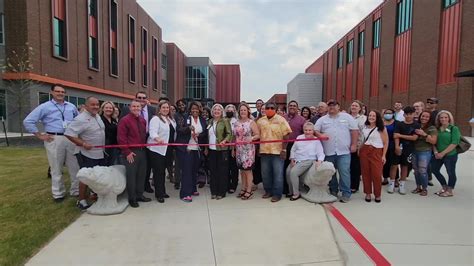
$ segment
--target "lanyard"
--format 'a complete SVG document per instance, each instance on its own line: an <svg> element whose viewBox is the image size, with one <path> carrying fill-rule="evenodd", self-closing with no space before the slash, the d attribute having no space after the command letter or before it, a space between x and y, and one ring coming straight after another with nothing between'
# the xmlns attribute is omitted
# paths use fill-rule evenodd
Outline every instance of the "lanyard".
<svg viewBox="0 0 474 266"><path fill-rule="evenodd" d="M51 99L51 103L55 104L54 105L58 110L61 114L62 120L63 121L65 121L64 112L65 112L66 104L67 103L64 103L62 112L61 110L56 103L54 103Z"/></svg>

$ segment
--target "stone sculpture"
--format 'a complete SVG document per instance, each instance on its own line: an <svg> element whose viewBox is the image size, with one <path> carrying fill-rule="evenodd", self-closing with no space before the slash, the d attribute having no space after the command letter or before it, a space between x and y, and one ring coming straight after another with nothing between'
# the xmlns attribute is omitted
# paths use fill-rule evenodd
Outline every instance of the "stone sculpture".
<svg viewBox="0 0 474 266"><path fill-rule="evenodd" d="M81 182L89 186L90 189L97 193L98 198L96 202L86 210L89 214L102 215L120 214L128 207L128 201L126 195L116 197L126 189L126 179L125 166L121 165L115 165L109 167L97 166L90 168L83 168L78 171L77 176Z"/></svg>
<svg viewBox="0 0 474 266"><path fill-rule="evenodd" d="M302 198L310 202L317 203L328 203L337 201L336 197L328 193L328 184L335 172L336 171L333 164L329 162L324 161L317 169L314 163L312 167L310 167L306 173L301 176L303 183L309 187L309 191L301 194Z"/></svg>

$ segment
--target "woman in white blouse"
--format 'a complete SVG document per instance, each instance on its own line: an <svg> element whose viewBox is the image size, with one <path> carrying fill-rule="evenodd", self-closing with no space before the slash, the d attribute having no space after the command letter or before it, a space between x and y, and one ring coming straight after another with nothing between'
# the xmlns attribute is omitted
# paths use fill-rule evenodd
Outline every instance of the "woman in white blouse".
<svg viewBox="0 0 474 266"><path fill-rule="evenodd" d="M303 130L304 134L297 136L296 139L316 139L314 141L295 141L290 154L290 164L286 171L287 180L289 187L289 191L292 196L290 197L290 201L298 200L301 196L299 187L300 183L300 176L304 174L311 166L319 167L325 158L324 150L320 141L315 138L314 133L314 124L310 122L306 122L303 126Z"/></svg>
<svg viewBox="0 0 474 266"><path fill-rule="evenodd" d="M365 126L362 131L364 138L364 140L359 152L364 191L366 195L365 199L366 203L371 201L371 194L374 193L375 197L375 202L381 202L381 193L383 166L386 161L386 154L388 147L388 134L383 121L381 115L378 111L373 110L369 112Z"/></svg>
<svg viewBox="0 0 474 266"><path fill-rule="evenodd" d="M165 101L159 103L158 114L151 119L149 125L149 135L147 143L152 144L165 144L174 142L176 135L176 122L170 114L170 106L169 102ZM161 146L148 146L150 157L149 163L150 163L153 170L153 175L155 190L155 195L158 202L164 203L164 198L170 198L166 193L165 186L165 179L166 157L172 149L166 145Z"/></svg>

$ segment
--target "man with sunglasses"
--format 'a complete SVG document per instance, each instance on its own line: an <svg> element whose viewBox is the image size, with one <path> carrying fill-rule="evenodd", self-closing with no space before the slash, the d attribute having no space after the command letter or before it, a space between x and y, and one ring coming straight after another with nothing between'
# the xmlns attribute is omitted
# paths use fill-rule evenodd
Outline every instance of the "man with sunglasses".
<svg viewBox="0 0 474 266"><path fill-rule="evenodd" d="M431 114L430 123L433 124L439 111L438 108L439 100L440 99L433 97L426 99L426 110L431 112Z"/></svg>
<svg viewBox="0 0 474 266"><path fill-rule="evenodd" d="M149 122L153 117L156 113L156 108L152 106L151 105L147 96L146 92L142 91L140 91L136 93L134 101L139 102L141 106L141 110L140 115L145 120L146 124L146 130L147 136L148 138L148 134ZM151 164L147 163L146 177L145 180L144 187L144 191L148 193L153 193L154 191L151 187L149 180L150 179L151 169ZM121 118L122 118L129 114L130 110L129 108L125 108L121 114Z"/></svg>
<svg viewBox="0 0 474 266"><path fill-rule="evenodd" d="M271 198L271 202L279 202L283 193L283 181L284 161L287 156L287 143L283 142L277 142L275 143L270 143L260 144L261 169L262 177L265 193L262 198ZM286 119L276 113L276 107L275 103L267 103L265 106L265 115L256 122L260 130L260 141L284 140L288 139L289 135L292 131Z"/></svg>
<svg viewBox="0 0 474 266"><path fill-rule="evenodd" d="M79 190L79 183L76 177L79 167L78 163L74 155L75 145L67 139L64 135L65 130L77 115L79 114L77 108L72 104L64 100L66 92L63 86L58 84L52 84L50 93L53 99L38 106L24 119L23 123L26 130L34 135L39 139L43 141L46 149L49 165L51 169L52 193L54 201L58 203L64 200L66 191L62 176L64 162L67 166L71 182L70 196L78 196ZM36 125L40 122L43 124L45 132L40 132Z"/></svg>

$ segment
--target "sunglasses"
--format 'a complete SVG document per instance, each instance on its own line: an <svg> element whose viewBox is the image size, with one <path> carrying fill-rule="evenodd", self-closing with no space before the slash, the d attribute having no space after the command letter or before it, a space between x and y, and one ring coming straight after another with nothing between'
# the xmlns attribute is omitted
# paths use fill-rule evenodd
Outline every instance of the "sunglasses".
<svg viewBox="0 0 474 266"><path fill-rule="evenodd" d="M147 97L137 97L137 99L142 100L147 99Z"/></svg>
<svg viewBox="0 0 474 266"><path fill-rule="evenodd" d="M274 110L276 108L274 107L265 107L266 110L270 110L268 109Z"/></svg>
<svg viewBox="0 0 474 266"><path fill-rule="evenodd" d="M435 104L435 102L429 101L426 102L429 104Z"/></svg>

